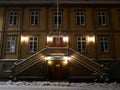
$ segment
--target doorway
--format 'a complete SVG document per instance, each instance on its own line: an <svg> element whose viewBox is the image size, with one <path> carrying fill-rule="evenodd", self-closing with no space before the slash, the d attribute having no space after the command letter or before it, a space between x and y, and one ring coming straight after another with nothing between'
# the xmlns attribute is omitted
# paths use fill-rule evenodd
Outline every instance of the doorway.
<svg viewBox="0 0 120 90"><path fill-rule="evenodd" d="M54 37L53 40L53 46L56 47L61 47L63 42L61 41L63 41L62 38L63 37Z"/></svg>
<svg viewBox="0 0 120 90"><path fill-rule="evenodd" d="M52 60L50 64L48 64L48 80L55 80L53 81L57 80L55 81L67 80L68 79L69 69L68 64L64 64L64 60Z"/></svg>
<svg viewBox="0 0 120 90"><path fill-rule="evenodd" d="M54 67L55 79L57 80L61 80L62 78L62 64L58 63L56 63L55 62Z"/></svg>

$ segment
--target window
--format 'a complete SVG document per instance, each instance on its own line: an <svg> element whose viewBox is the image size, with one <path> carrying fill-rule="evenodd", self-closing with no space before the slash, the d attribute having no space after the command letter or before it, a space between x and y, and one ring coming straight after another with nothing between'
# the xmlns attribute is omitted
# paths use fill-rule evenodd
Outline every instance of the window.
<svg viewBox="0 0 120 90"><path fill-rule="evenodd" d="M16 44L16 37L14 36L10 36L8 37L7 37L6 50L7 53L14 53L15 52Z"/></svg>
<svg viewBox="0 0 120 90"><path fill-rule="evenodd" d="M54 11L53 16L53 24L55 25L59 24L57 25L62 25L62 13L63 12L59 11L60 12Z"/></svg>
<svg viewBox="0 0 120 90"><path fill-rule="evenodd" d="M81 11L77 11L76 14L76 24L80 26L84 26L85 24L85 12Z"/></svg>
<svg viewBox="0 0 120 90"><path fill-rule="evenodd" d="M31 11L30 14L30 25L34 25L32 26L37 25L39 24L39 11Z"/></svg>
<svg viewBox="0 0 120 90"><path fill-rule="evenodd" d="M105 26L106 24L106 12L104 11L99 11L97 12L98 20L98 25L101 26Z"/></svg>
<svg viewBox="0 0 120 90"><path fill-rule="evenodd" d="M86 51L86 39L83 35L82 37L77 37L77 51L81 53L85 53Z"/></svg>
<svg viewBox="0 0 120 90"><path fill-rule="evenodd" d="M29 51L32 53L36 52L38 49L38 37L36 36L31 36L29 39Z"/></svg>
<svg viewBox="0 0 120 90"><path fill-rule="evenodd" d="M18 13L17 11L10 11L9 14L9 25L12 26L16 26L17 25Z"/></svg>
<svg viewBox="0 0 120 90"><path fill-rule="evenodd" d="M106 37L102 37L98 38L100 39L100 48L101 52L109 52L109 43L107 35Z"/></svg>

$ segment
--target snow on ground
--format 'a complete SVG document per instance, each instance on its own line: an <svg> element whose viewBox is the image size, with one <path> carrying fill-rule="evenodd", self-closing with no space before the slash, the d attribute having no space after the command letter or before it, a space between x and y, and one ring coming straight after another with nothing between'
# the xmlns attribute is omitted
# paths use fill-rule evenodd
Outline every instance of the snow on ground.
<svg viewBox="0 0 120 90"><path fill-rule="evenodd" d="M38 82L40 81L36 82L37 81L29 82L22 81L14 82L10 81L4 82L5 81L0 81L0 90L120 90L120 84L115 82L113 83L77 83L61 82Z"/></svg>

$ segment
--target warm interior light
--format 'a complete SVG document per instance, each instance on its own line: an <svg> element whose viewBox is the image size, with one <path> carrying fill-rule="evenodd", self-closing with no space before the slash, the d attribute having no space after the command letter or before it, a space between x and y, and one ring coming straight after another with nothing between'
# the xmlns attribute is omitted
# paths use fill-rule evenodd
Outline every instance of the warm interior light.
<svg viewBox="0 0 120 90"><path fill-rule="evenodd" d="M27 42L28 40L28 36L21 36L21 42Z"/></svg>
<svg viewBox="0 0 120 90"><path fill-rule="evenodd" d="M95 42L95 36L89 36L88 38L89 42Z"/></svg>
<svg viewBox="0 0 120 90"><path fill-rule="evenodd" d="M68 64L68 60L64 60L64 62L63 62L65 65Z"/></svg>
<svg viewBox="0 0 120 90"><path fill-rule="evenodd" d="M51 60L52 57L48 56L49 57L45 57L46 60Z"/></svg>
<svg viewBox="0 0 120 90"><path fill-rule="evenodd" d="M66 36L67 37L63 37L63 41L66 42L70 41L68 40L70 39Z"/></svg>
<svg viewBox="0 0 120 90"><path fill-rule="evenodd" d="M70 57L66 56L64 56L63 59L66 60L70 60Z"/></svg>
<svg viewBox="0 0 120 90"><path fill-rule="evenodd" d="M47 42L52 42L53 41L53 37L48 36L47 38Z"/></svg>
<svg viewBox="0 0 120 90"><path fill-rule="evenodd" d="M52 64L52 61L50 60L49 59L48 64Z"/></svg>

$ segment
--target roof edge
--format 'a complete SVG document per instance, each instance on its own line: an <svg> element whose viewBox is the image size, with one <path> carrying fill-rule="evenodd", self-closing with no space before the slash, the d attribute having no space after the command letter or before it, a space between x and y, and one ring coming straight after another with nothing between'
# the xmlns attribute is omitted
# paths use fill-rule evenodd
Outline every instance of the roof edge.
<svg viewBox="0 0 120 90"><path fill-rule="evenodd" d="M14 1L0 1L0 5L11 5L20 4L18 5L25 4L31 4L29 5L38 4L56 4L56 1L16 1L12 0ZM120 4L120 1L61 1L60 4Z"/></svg>

